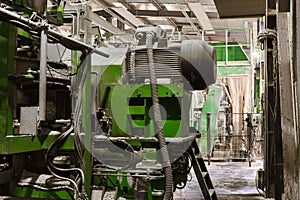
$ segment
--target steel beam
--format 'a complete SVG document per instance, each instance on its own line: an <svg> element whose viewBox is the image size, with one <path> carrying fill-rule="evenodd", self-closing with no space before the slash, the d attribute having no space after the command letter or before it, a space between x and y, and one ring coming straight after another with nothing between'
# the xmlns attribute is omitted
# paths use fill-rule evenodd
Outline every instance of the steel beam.
<svg viewBox="0 0 300 200"><path fill-rule="evenodd" d="M128 24L123 22L127 20L130 24L131 22L125 17L124 16L124 20L119 16L119 12L118 14L116 14L108 9L112 8L116 8L115 7L111 2L104 0L92 0L92 2L102 7L103 7L104 10L101 11L97 10L93 11L101 16L106 17L106 18L110 16L115 17L120 21L123 23L128 25ZM135 9L135 7L131 5L130 5L124 0L119 0L120 3L129 10L131 9ZM142 23L147 24L151 24L148 20L142 19L137 19L140 20ZM133 26L131 25L129 24L129 26Z"/></svg>
<svg viewBox="0 0 300 200"><path fill-rule="evenodd" d="M201 3L188 3L188 6L193 13L195 14L199 24L200 24L203 30L213 30L213 27ZM215 32L213 31L209 33L211 34L215 34Z"/></svg>
<svg viewBox="0 0 300 200"><path fill-rule="evenodd" d="M165 6L162 4L161 4L156 0L148 0L159 10L167 10ZM173 19L169 18L167 18L167 19L171 25L172 25L176 28L178 28L176 23L175 23Z"/></svg>
<svg viewBox="0 0 300 200"><path fill-rule="evenodd" d="M138 19L131 13L125 9L124 8L120 8L112 7L111 9L113 10L120 15L125 19L135 26L136 27L144 25L145 24Z"/></svg>
<svg viewBox="0 0 300 200"><path fill-rule="evenodd" d="M177 11L159 10L144 10L130 9L129 12L130 12L136 16L147 17L184 17L184 16L181 11ZM193 18L197 17L190 11L186 11L189 17Z"/></svg>

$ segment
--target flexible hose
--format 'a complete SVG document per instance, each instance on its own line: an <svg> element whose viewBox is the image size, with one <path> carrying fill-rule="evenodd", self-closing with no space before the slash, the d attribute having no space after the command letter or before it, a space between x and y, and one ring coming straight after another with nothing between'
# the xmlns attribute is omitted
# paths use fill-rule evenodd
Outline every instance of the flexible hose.
<svg viewBox="0 0 300 200"><path fill-rule="evenodd" d="M158 96L158 92L156 76L154 64L153 53L153 33L149 32L146 37L146 44L148 57L148 61L150 74L150 83L151 87L152 99L154 115L154 119L155 131L157 135L160 147L160 150L163 162L163 166L165 174L165 187L164 200L169 200L173 198L173 178L171 164L167 147L164 135L162 122L159 101Z"/></svg>
<svg viewBox="0 0 300 200"><path fill-rule="evenodd" d="M77 199L78 195L80 192L78 188L78 186L75 181L69 178L63 177L55 173L51 168L54 168L55 170L62 171L78 171L82 178L82 182L84 183L84 175L81 169L77 168L64 169L56 167L52 163L49 155L55 145L59 142L63 140L71 134L73 129L73 126L71 126L67 131L63 133L51 144L46 153L45 158L45 162L46 160L47 167L51 174L60 179L66 180L73 184L74 188L74 199Z"/></svg>

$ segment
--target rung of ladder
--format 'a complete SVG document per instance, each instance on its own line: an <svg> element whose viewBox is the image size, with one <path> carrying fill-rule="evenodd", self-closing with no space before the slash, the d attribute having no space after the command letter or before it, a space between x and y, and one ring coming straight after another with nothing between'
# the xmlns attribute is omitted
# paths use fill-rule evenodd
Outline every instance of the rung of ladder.
<svg viewBox="0 0 300 200"><path fill-rule="evenodd" d="M206 168L204 160L200 157L196 157L195 152L193 148L190 148L189 153L191 157L192 161L192 165L194 169L197 179L205 200L218 200L217 195L214 188L209 175L207 168Z"/></svg>
<svg viewBox="0 0 300 200"><path fill-rule="evenodd" d="M205 178L208 174L208 172L202 172L202 176Z"/></svg>
<svg viewBox="0 0 300 200"><path fill-rule="evenodd" d="M209 189L209 193L211 197L215 192L215 190L213 189Z"/></svg>

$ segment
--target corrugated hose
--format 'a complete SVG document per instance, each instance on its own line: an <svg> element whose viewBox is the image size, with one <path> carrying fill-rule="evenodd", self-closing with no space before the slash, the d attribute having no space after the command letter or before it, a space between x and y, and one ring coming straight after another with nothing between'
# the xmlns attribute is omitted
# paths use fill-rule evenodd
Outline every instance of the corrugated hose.
<svg viewBox="0 0 300 200"><path fill-rule="evenodd" d="M160 147L160 151L162 158L164 171L165 173L165 187L164 200L169 200L173 198L173 181L172 170L168 151L164 135L160 108L158 96L158 92L156 76L153 55L153 33L149 32L148 31L146 38L146 43L148 59L150 75L150 83L151 87L152 99L154 115L154 121L155 129L158 139Z"/></svg>

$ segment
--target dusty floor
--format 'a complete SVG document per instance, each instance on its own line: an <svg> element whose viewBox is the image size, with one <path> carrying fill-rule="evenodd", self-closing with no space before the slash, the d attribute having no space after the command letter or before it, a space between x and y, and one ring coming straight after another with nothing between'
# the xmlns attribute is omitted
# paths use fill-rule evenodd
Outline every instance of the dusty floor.
<svg viewBox="0 0 300 200"><path fill-rule="evenodd" d="M265 199L261 196L260 196L255 186L255 176L258 169L263 167L262 161L257 161L252 163L252 167L248 167L248 162L211 162L210 167L206 164L219 199L222 200L256 200ZM174 199L179 200L183 199L189 200L204 199L202 193L194 175L191 182L187 183L187 186L183 190L175 192Z"/></svg>
<svg viewBox="0 0 300 200"><path fill-rule="evenodd" d="M252 167L248 167L248 162L211 162L210 167L206 164L216 191L219 200L261 200L266 199L260 196L255 186L255 176L258 169L263 167L262 161L257 161L252 163ZM200 200L204 199L196 178L193 173L193 176L191 182L188 182L186 187L182 190L177 190L174 195L174 200ZM0 197L0 200L15 200L19 198ZM109 194L105 194L105 199L113 199L113 196L109 198Z"/></svg>

